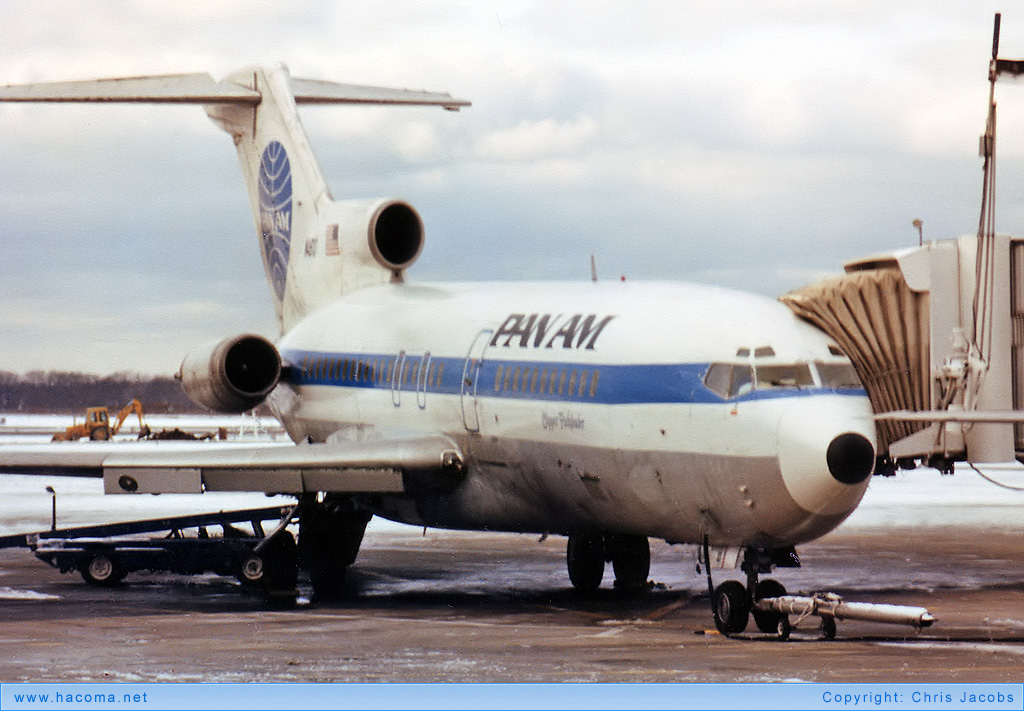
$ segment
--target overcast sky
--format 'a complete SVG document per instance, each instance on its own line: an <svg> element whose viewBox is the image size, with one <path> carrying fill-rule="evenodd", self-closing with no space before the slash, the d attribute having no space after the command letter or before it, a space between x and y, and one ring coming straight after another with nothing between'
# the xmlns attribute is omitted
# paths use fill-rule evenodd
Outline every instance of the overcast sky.
<svg viewBox="0 0 1024 711"><path fill-rule="evenodd" d="M915 217L923 220L926 240L954 237L977 229L981 179L977 145L984 124L993 13L1003 10L1002 57L1024 58L1024 7L985 0L661 2L580 1L352 2L219 0L159 2L0 2L0 83L209 71L217 78L250 64L284 61L298 77L448 91L475 104L459 114L424 108L309 107L301 113L336 197L404 197L418 209L426 222L427 248L408 276L414 281L588 279L591 252L602 278L686 280L743 288L774 296L840 270L847 259L916 244ZM233 147L197 106L0 105L0 370L64 369L173 373L190 346L250 329L277 336L251 217ZM1024 87L1000 85L999 230L1024 235Z"/></svg>

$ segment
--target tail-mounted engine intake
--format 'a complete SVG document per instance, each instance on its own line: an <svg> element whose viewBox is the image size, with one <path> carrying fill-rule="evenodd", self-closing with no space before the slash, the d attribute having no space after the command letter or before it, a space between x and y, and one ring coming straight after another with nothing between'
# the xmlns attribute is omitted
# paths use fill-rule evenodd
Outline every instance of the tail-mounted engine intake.
<svg viewBox="0 0 1024 711"><path fill-rule="evenodd" d="M416 210L406 203L398 201L389 201L380 205L373 214L370 220L368 233L369 245L372 255L379 264L393 271L401 271L411 265L417 258L422 250L424 242L424 234L422 222Z"/></svg>
<svg viewBox="0 0 1024 711"><path fill-rule="evenodd" d="M328 240L337 235L337 250L333 252L344 260L344 267L336 272L342 281L328 291L338 294L351 290L402 278L402 273L415 262L424 247L424 228L420 216L414 208L404 201L386 198L372 199L352 199L333 202L322 214L321 219L326 221ZM333 278L329 270L327 278Z"/></svg>
<svg viewBox="0 0 1024 711"><path fill-rule="evenodd" d="M252 409L261 403L278 383L282 369L280 356L275 346L265 338L251 334L243 334L195 349L186 355L177 376L188 396L196 403L218 412L239 413Z"/></svg>

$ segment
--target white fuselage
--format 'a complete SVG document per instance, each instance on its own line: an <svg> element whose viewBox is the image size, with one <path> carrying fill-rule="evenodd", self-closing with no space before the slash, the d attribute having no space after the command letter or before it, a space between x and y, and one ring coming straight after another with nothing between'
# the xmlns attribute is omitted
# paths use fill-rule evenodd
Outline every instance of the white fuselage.
<svg viewBox="0 0 1024 711"><path fill-rule="evenodd" d="M409 481L403 495L375 497L370 503L379 514L413 524L458 528L542 532L612 531L652 536L674 542L699 542L705 533L715 545L772 546L791 545L825 534L855 510L869 479L844 484L830 473L825 451L837 436L854 432L875 443L870 403L861 388L823 382L827 369L850 368L821 332L797 319L784 305L762 297L702 285L618 283L393 285L356 290L309 315L280 340L286 379L271 401L294 440L356 440L444 432L466 456L466 475L454 481ZM799 372L799 377L773 382L761 374L731 391L709 387L712 363L744 373Z"/></svg>

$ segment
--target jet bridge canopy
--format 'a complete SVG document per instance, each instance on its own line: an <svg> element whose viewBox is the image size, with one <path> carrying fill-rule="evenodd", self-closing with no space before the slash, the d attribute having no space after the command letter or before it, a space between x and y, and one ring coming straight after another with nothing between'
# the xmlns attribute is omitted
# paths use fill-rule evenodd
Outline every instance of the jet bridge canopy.
<svg viewBox="0 0 1024 711"><path fill-rule="evenodd" d="M851 359L877 413L901 410L917 411L931 408L928 376L929 352L929 294L912 291L895 263L884 263L877 268L857 271L821 282L783 296L782 300L796 313L828 333ZM878 423L879 447L887 452L889 445L925 427L925 423L888 421Z"/></svg>

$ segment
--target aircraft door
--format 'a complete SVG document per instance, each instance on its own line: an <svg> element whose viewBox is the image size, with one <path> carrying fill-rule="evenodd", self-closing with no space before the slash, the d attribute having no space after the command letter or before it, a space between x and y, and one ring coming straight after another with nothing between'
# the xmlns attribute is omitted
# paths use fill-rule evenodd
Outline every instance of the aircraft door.
<svg viewBox="0 0 1024 711"><path fill-rule="evenodd" d="M426 393L428 385L428 377L431 368L432 360L429 350L422 356L417 373L416 384L417 405L421 409L426 409Z"/></svg>
<svg viewBox="0 0 1024 711"><path fill-rule="evenodd" d="M401 406L401 398L402 378L403 370L407 367L406 355L404 349L395 358L393 367L391 380L392 402L395 407Z"/></svg>
<svg viewBox="0 0 1024 711"><path fill-rule="evenodd" d="M464 366L461 387L461 400L464 425L468 432L479 432L478 387L484 355L493 334L493 329L484 329L477 334L469 350Z"/></svg>

